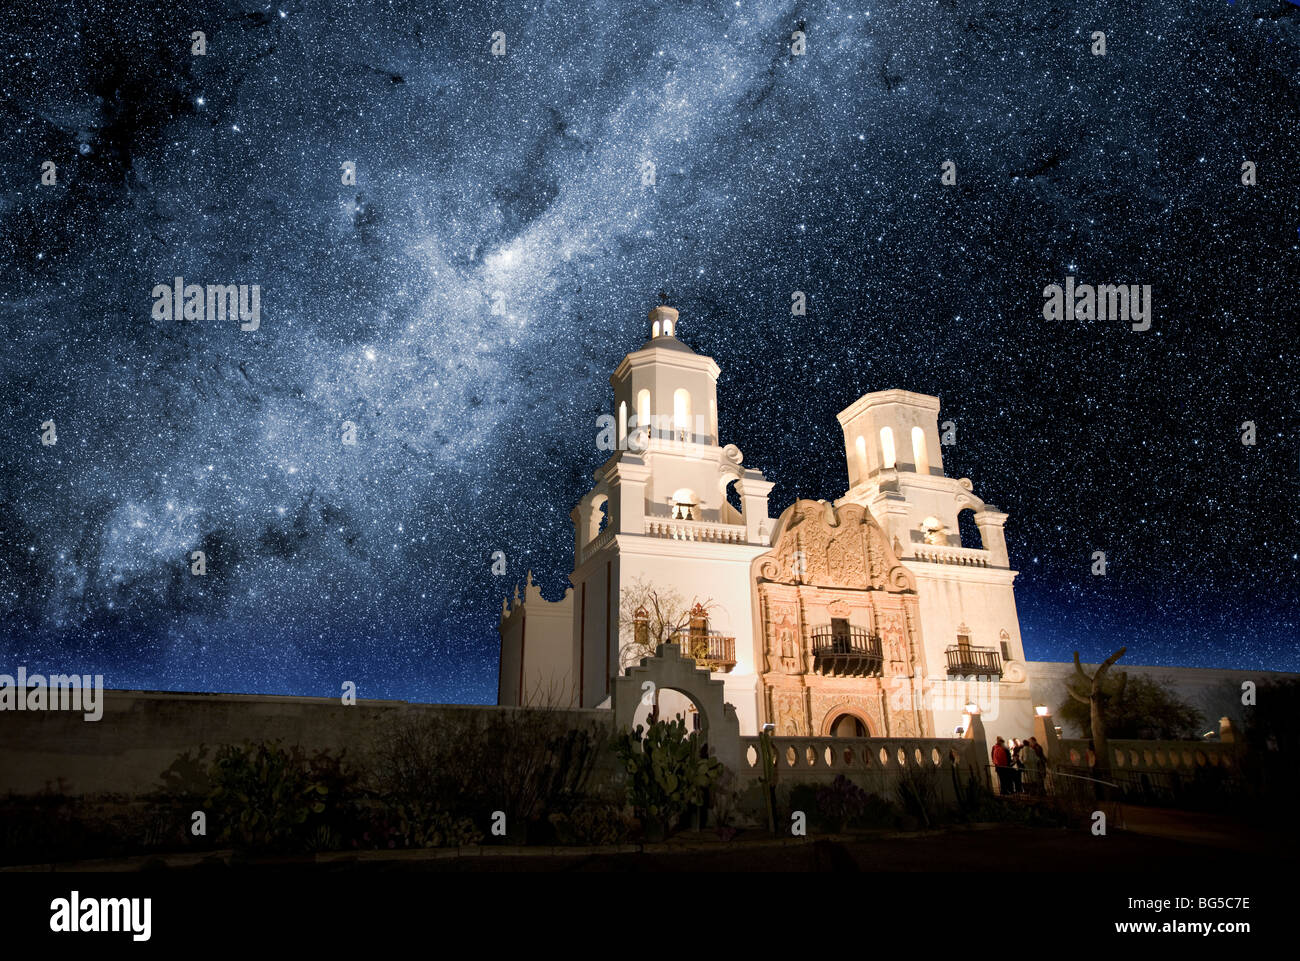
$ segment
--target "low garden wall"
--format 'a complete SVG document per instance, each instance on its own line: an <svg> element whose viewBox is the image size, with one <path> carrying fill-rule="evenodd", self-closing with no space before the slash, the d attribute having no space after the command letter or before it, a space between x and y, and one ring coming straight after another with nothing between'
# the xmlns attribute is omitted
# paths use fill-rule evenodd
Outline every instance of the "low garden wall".
<svg viewBox="0 0 1300 961"><path fill-rule="evenodd" d="M104 795L141 796L158 787L161 773L184 752L224 745L278 740L307 752L330 751L362 764L394 726L411 719L486 717L522 710L508 707L432 705L395 701L361 700L347 707L338 699L275 696L132 691L104 691L104 713L99 721L86 721L81 713L69 711L6 711L0 714L0 794L25 796L51 792L67 796ZM585 724L612 725L611 712L599 710L563 711L575 728Z"/></svg>

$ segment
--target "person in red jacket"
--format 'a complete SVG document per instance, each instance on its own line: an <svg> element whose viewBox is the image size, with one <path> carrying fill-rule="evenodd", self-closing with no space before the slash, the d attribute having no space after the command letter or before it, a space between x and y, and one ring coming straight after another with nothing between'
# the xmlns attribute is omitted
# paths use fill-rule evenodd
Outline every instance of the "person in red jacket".
<svg viewBox="0 0 1300 961"><path fill-rule="evenodd" d="M998 736L991 752L991 757L997 774L999 785L999 793L1005 795L1010 793L1011 763L1011 755L1002 736Z"/></svg>

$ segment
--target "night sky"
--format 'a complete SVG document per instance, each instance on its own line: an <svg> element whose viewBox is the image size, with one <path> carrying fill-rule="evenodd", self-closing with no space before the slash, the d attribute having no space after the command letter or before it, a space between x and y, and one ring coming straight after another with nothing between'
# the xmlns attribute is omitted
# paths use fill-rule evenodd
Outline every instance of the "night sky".
<svg viewBox="0 0 1300 961"><path fill-rule="evenodd" d="M681 312L681 339L718 360L721 438L774 481L773 517L797 497L838 498L848 483L836 413L864 392L897 387L938 395L959 431L945 466L1010 515L1006 527L1026 651L1032 659L1100 658L1127 643L1127 663L1300 669L1300 444L1297 440L1300 8L1281 0L1091 3L895 0L888 3L466 3L111 3L10 8L0 24L0 293L3 444L0 448L0 670L103 672L107 687L334 695L351 679L364 697L493 702L500 600L531 566L549 597L558 597L573 559L569 511L602 461L596 419L612 402L607 376L641 342L661 290ZM1072 274L1082 283L1152 284L1152 329L1136 333L1125 320L1045 321L1043 288ZM233 320L154 320L151 290L179 275L191 283L261 285L261 327L249 333ZM206 551L207 576L189 574L193 549ZM794 290L808 295L807 317L790 316ZM1107 576L1091 575L1093 550L1107 552ZM206 32L207 55L191 54L191 31ZM1093 30L1106 31L1106 56L1091 54ZM507 576L491 574L494 550L506 552ZM945 160L957 164L957 186L940 183ZM357 445L340 442L343 421L357 424ZM1257 424L1257 445L1240 442L1245 420ZM806 33L806 55L791 54L793 31ZM1257 165L1257 185L1241 184L1245 160ZM495 30L505 31L506 56L490 52ZM57 184L40 183L44 161L56 164Z"/></svg>

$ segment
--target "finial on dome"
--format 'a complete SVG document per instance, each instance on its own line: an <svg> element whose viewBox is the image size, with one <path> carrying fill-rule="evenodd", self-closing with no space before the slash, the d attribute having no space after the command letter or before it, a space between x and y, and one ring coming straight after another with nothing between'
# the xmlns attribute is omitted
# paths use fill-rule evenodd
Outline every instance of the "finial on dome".
<svg viewBox="0 0 1300 961"><path fill-rule="evenodd" d="M665 304L662 304L651 309L648 316L652 326L651 337L656 338L661 336L674 337L679 314L677 310Z"/></svg>

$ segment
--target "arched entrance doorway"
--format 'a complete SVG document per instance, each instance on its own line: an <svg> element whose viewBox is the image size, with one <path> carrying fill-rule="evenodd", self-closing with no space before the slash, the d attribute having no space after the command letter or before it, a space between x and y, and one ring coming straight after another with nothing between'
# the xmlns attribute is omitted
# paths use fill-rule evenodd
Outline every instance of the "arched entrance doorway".
<svg viewBox="0 0 1300 961"><path fill-rule="evenodd" d="M848 738L873 736L868 720L855 708L844 706L837 706L829 711L823 720L821 736Z"/></svg>
<svg viewBox="0 0 1300 961"><path fill-rule="evenodd" d="M850 714L842 714L831 723L831 737L850 737L861 738L867 736L866 727L861 720Z"/></svg>

